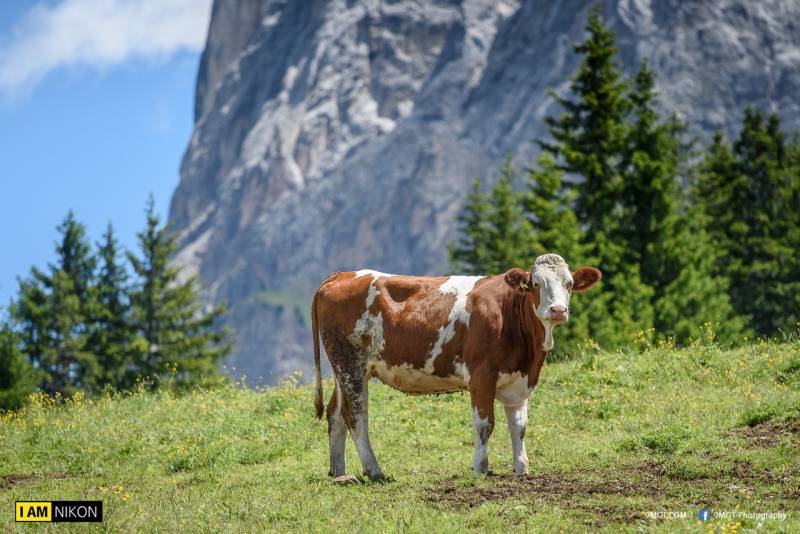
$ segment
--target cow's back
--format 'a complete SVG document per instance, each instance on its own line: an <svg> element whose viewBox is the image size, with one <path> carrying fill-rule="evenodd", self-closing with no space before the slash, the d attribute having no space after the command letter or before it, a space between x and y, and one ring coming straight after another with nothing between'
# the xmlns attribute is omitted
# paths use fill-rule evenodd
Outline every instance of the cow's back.
<svg viewBox="0 0 800 534"><path fill-rule="evenodd" d="M319 289L317 300L319 319L324 344L331 360L346 361L366 366L370 373L392 386L407 392L420 393L459 390L464 385L457 361L468 321L467 296L480 277L424 277L392 275L367 270L332 274Z"/></svg>

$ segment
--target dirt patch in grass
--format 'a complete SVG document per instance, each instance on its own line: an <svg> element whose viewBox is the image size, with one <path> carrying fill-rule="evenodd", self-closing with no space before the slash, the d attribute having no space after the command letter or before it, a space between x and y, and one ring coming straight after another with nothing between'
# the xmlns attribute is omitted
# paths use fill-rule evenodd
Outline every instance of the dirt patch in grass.
<svg viewBox="0 0 800 534"><path fill-rule="evenodd" d="M18 485L44 479L66 479L75 476L68 473L33 473L29 474L18 474L0 475L0 489L10 489Z"/></svg>
<svg viewBox="0 0 800 534"><path fill-rule="evenodd" d="M437 487L430 489L426 495L428 501L456 508L473 508L490 501L518 498L543 501L578 513L582 522L588 525L599 526L616 523L632 523L648 519L642 501L653 502L653 510L663 509L664 503L692 508L700 504L712 505L726 498L734 488L744 488L748 497L757 496L761 499L793 500L797 498L797 490L791 482L795 477L795 473L779 474L769 471L756 471L746 462L737 463L734 470L725 477L713 477L687 481L672 481L659 461L652 460L613 467L578 469L565 473L544 473L521 476L509 474L491 475L474 486L466 485L456 477L445 480ZM693 488L702 492L702 497L680 497L675 493L682 488ZM626 504L628 498L639 504ZM769 484L773 487L764 491Z"/></svg>
<svg viewBox="0 0 800 534"><path fill-rule="evenodd" d="M657 498L664 495L663 484L660 479L663 471L660 465L654 462L648 462L611 469L595 469L576 471L572 473L546 473L526 475L498 474L491 474L486 478L491 485L483 487L459 487L456 477L444 481L440 487L430 490L427 495L428 500L463 507L475 507L487 501L524 496L532 496L565 503L571 502L576 498L596 495L637 496L646 496Z"/></svg>
<svg viewBox="0 0 800 534"><path fill-rule="evenodd" d="M777 445L784 436L800 437L800 417L795 418L780 422L768 421L751 426L746 426L736 430L736 434L745 439L751 447L771 447Z"/></svg>

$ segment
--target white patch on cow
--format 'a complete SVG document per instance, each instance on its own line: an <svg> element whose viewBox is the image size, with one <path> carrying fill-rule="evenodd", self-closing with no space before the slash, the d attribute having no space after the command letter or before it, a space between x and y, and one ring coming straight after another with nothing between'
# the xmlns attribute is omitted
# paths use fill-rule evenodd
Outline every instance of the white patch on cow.
<svg viewBox="0 0 800 534"><path fill-rule="evenodd" d="M528 401L532 389L528 387L528 376L518 371L511 373L500 373L497 382L496 399L506 406L518 406Z"/></svg>
<svg viewBox="0 0 800 534"><path fill-rule="evenodd" d="M369 269L364 269L355 272L355 278L359 278L363 276L367 276L368 275L372 277L373 281L379 278L396 276L396 275L384 273L377 271Z"/></svg>
<svg viewBox="0 0 800 534"><path fill-rule="evenodd" d="M475 435L475 445L472 464L473 471L479 473L486 473L488 470L488 437L490 426L488 418L480 418L477 408L473 408L473 424Z"/></svg>
<svg viewBox="0 0 800 534"><path fill-rule="evenodd" d="M374 314L370 314L370 309L378 295L378 290L375 286L373 281L369 287L365 302L365 309L363 314L356 322L353 333L349 336L349 340L357 347L359 347L363 350L367 360L371 360L378 359L381 355L385 345L385 341L383 335L383 318L380 309ZM370 340L368 344L365 344L362 339L363 336L369 336Z"/></svg>
<svg viewBox="0 0 800 534"><path fill-rule="evenodd" d="M469 385L470 377L471 376L469 370L466 365L466 364L460 361L454 361L454 368L457 374L461 376L466 387ZM459 356L455 359L458 360Z"/></svg>
<svg viewBox="0 0 800 534"><path fill-rule="evenodd" d="M447 323L439 328L437 338L426 359L425 371L429 373L433 372L435 359L440 355L445 344L454 337L456 321L465 325L469 324L470 313L466 310L467 298L477 282L485 277L479 276L450 276L439 288L439 292L444 295L455 295L456 299L448 315Z"/></svg>
<svg viewBox="0 0 800 534"><path fill-rule="evenodd" d="M452 375L444 377L430 374L407 363L395 366L390 366L384 361L379 360L370 362L368 369L371 376L376 377L386 384L403 392L420 394L425 393L440 393L460 391L466 389L467 383L459 371Z"/></svg>
<svg viewBox="0 0 800 534"><path fill-rule="evenodd" d="M543 344L543 351L548 352L552 350L554 346L553 327L550 323L544 321L545 337Z"/></svg>
<svg viewBox="0 0 800 534"><path fill-rule="evenodd" d="M378 294L378 290L374 284L375 283L371 283L368 289L368 292L365 303L365 308L367 311L371 307L375 300Z"/></svg>

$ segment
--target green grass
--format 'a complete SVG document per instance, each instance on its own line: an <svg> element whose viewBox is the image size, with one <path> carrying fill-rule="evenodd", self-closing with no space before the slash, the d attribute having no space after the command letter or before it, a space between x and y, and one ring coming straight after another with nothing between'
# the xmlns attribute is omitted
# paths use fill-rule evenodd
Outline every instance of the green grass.
<svg viewBox="0 0 800 534"><path fill-rule="evenodd" d="M57 525L13 523L13 501L103 499L106 521L101 525L59 524L59 530L103 529L134 532L263 531L423 532L480 531L710 531L754 530L800 532L800 373L796 373L800 342L778 344L762 343L728 351L702 344L688 349L656 348L640 353L597 354L583 360L547 365L530 403L527 445L532 475L526 478L510 476L510 444L500 406L490 454L493 477L469 473L472 439L469 398L464 394L423 397L405 396L377 383L371 384L370 428L375 451L390 482L337 487L329 480L326 424L313 418L313 390L292 380L280 387L255 391L233 387L175 397L165 392L69 401L63 407L41 397L21 413L2 416L0 428L0 530L51 530ZM702 506L714 511L787 512L786 520L716 519L700 525L695 515ZM348 442L348 473L361 473L352 443ZM647 512L686 513L686 519L654 519Z"/></svg>

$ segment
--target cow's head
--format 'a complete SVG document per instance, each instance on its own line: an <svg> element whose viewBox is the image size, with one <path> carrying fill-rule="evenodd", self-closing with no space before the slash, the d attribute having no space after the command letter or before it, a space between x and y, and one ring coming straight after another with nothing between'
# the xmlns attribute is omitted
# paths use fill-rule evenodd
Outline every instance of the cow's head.
<svg viewBox="0 0 800 534"><path fill-rule="evenodd" d="M546 333L544 345L546 350L551 350L553 345L552 328L567 321L569 317L569 305L571 294L577 292L586 291L597 283L601 277L601 273L598 269L591 267L582 267L574 272L570 271L569 267L563 258L556 254L545 254L536 259L532 268L530 284L534 297L534 310L536 315L544 325Z"/></svg>

